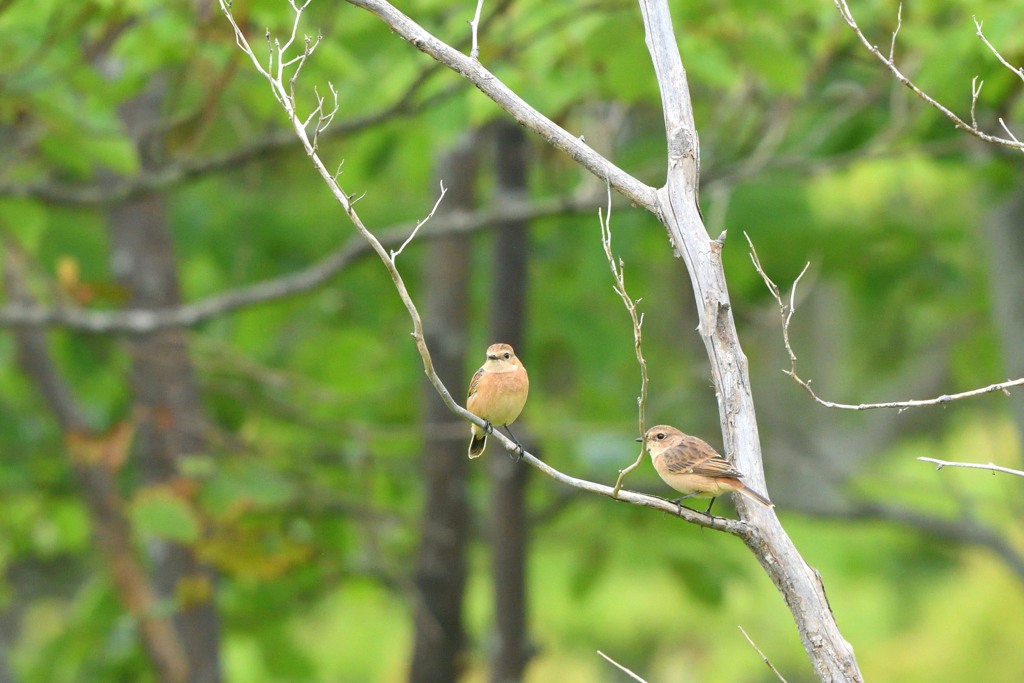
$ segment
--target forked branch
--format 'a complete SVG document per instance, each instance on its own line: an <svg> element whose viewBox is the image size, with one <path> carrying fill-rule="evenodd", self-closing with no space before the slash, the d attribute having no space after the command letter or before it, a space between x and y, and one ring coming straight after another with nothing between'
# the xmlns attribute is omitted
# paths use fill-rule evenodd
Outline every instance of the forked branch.
<svg viewBox="0 0 1024 683"><path fill-rule="evenodd" d="M849 25L865 48L880 61L901 84L911 90L914 94L948 118L955 126L984 141L1024 152L1024 143L1015 136L1000 117L999 122L1008 136L1004 138L986 133L980 129L974 116L976 102L981 90L980 82L972 83L971 123L967 123L948 108L922 90L896 66L894 56L896 35L902 20L900 6L897 29L893 34L888 57L865 36L850 10L846 0L834 0L834 4L845 22ZM1024 70L1013 68L984 37L981 30L981 24L975 19L977 34L996 55L1002 64L1012 72L1024 79Z"/></svg>
<svg viewBox="0 0 1024 683"><path fill-rule="evenodd" d="M643 314L638 312L637 306L641 300L632 298L626 290L623 259L615 259L611 246L611 227L610 222L612 205L611 188L608 184L608 196L607 207L603 214L599 208L599 221L601 230L602 244L614 281L613 288L624 304L632 322L635 352L641 375L641 384L640 393L637 398L638 410L638 427L640 436L643 437L646 431L646 423L645 414L648 390L648 381L647 365L642 350L642 334ZM645 453L646 443L642 443L640 451L635 461L619 472L613 491L616 496L621 488L625 477L641 464Z"/></svg>
<svg viewBox="0 0 1024 683"><path fill-rule="evenodd" d="M809 262L794 281L787 301L776 284L765 272L750 237L746 235L754 268L761 277L778 305L784 345L790 361L790 367L782 370L809 394L814 401L827 408L850 410L895 409L901 412L909 408L942 405L955 401L995 392L1001 392L1009 397L1011 388L1024 385L1024 378L1009 380L954 394L946 394L928 399L916 399L875 403L852 404L835 402L821 398L812 388L811 381L803 379L797 372L797 357L792 347L789 332L791 320L795 310L796 292L797 286L809 267Z"/></svg>

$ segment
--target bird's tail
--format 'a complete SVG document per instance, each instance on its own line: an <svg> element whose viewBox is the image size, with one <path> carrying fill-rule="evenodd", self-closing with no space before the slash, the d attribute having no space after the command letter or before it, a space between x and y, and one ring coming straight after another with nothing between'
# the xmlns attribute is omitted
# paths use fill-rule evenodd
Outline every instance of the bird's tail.
<svg viewBox="0 0 1024 683"><path fill-rule="evenodd" d="M767 497L744 485L742 485L736 489L739 492L749 498L768 508L775 508L774 504L769 501Z"/></svg>
<svg viewBox="0 0 1024 683"><path fill-rule="evenodd" d="M473 430L468 450L468 458L473 459L480 457L484 452L486 445L486 438L487 436L485 432L481 432L479 436L477 435L476 430Z"/></svg>

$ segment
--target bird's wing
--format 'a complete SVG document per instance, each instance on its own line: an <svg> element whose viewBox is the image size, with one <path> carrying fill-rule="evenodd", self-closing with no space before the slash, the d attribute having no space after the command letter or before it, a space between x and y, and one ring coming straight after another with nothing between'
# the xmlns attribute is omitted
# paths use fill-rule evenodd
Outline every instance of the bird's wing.
<svg viewBox="0 0 1024 683"><path fill-rule="evenodd" d="M742 477L741 473L727 460L714 451L709 445L694 440L685 442L667 451L663 457L664 465L669 472L684 474L695 474L713 477Z"/></svg>
<svg viewBox="0 0 1024 683"><path fill-rule="evenodd" d="M477 391L479 383L485 372L482 366L474 375L471 381L467 398L472 397Z"/></svg>

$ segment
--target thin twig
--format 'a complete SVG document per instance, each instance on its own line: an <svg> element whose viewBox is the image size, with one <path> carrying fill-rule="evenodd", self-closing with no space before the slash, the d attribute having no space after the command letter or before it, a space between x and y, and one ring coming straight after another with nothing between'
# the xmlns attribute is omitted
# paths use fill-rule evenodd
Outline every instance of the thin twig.
<svg viewBox="0 0 1024 683"><path fill-rule="evenodd" d="M472 40L472 45L470 55L473 60L478 60L479 56L478 31L482 10L483 2L485 0L478 0L475 12L474 17L469 23L471 28Z"/></svg>
<svg viewBox="0 0 1024 683"><path fill-rule="evenodd" d="M599 650L596 650L597 654L616 667L628 675L633 679L642 683L647 683L644 679L629 669L619 663Z"/></svg>
<svg viewBox="0 0 1024 683"><path fill-rule="evenodd" d="M902 3L900 3L898 7L897 18L897 25L892 35L888 60L891 64L894 60L894 53L896 40L902 25Z"/></svg>
<svg viewBox="0 0 1024 683"><path fill-rule="evenodd" d="M911 90L914 94L948 118L958 128L986 142L1024 151L1024 143L1010 138L1003 138L983 132L976 125L972 125L964 121L949 109L923 91L898 69L891 57L887 58L862 32L845 0L834 0L834 4L845 22L849 25L865 48L879 60L901 84Z"/></svg>
<svg viewBox="0 0 1024 683"><path fill-rule="evenodd" d="M944 467L957 467L986 470L1013 475L1015 476L1024 477L1024 471L1017 470L995 465L992 463L985 464L948 461L941 460L928 457L918 457L917 460L932 463L936 465L936 470L940 470Z"/></svg>
<svg viewBox="0 0 1024 683"><path fill-rule="evenodd" d="M933 398L873 403L848 404L829 401L818 396L811 386L811 380L802 379L797 372L797 357L791 345L789 330L792 317L795 311L795 297L797 285L808 269L809 263L804 268L794 282L790 292L788 304L783 298L779 288L764 271L750 236L745 233L750 249L750 256L756 271L762 278L779 307L784 345L790 361L790 368L782 370L805 390L816 403L828 408L851 410L896 409L901 412L909 408L942 405L958 400L1000 391L1009 397L1011 388L1024 385L1024 378L1010 380L955 394L945 394Z"/></svg>
<svg viewBox="0 0 1024 683"><path fill-rule="evenodd" d="M970 110L972 126L977 128L976 107L977 101L980 96L981 91L984 84L984 80L979 80L976 75L972 80L972 87L971 108Z"/></svg>
<svg viewBox="0 0 1024 683"><path fill-rule="evenodd" d="M646 361L642 352L642 333L643 315L636 310L641 299L634 300L627 292L624 279L624 263L621 258L616 261L611 248L611 230L610 223L612 204L611 186L607 183L607 207L604 213L599 209L599 222L601 230L602 245L614 279L613 289L619 295L629 314L633 328L635 354L641 371L641 385L640 394L637 398L638 408L638 424L640 437L644 437L646 430L645 421L645 413L649 384ZM626 476L640 465L644 457L646 443L642 443L640 451L635 461L625 468L619 471L614 490L614 494L618 493Z"/></svg>
<svg viewBox="0 0 1024 683"><path fill-rule="evenodd" d="M739 630L765 663L772 671L778 679L784 683L788 683L786 679L781 674L762 651L749 636L742 626L738 626Z"/></svg>
<svg viewBox="0 0 1024 683"><path fill-rule="evenodd" d="M447 192L442 180L440 183L440 194L428 215L419 221L399 248L390 252L392 263L400 255L405 248L415 237L420 228L430 220L434 215L436 211Z"/></svg>
<svg viewBox="0 0 1024 683"><path fill-rule="evenodd" d="M1024 67L1013 67L988 40L982 30L983 22L979 22L976 17L971 15L976 27L976 34L992 52L1004 67L1008 69L1024 82Z"/></svg>

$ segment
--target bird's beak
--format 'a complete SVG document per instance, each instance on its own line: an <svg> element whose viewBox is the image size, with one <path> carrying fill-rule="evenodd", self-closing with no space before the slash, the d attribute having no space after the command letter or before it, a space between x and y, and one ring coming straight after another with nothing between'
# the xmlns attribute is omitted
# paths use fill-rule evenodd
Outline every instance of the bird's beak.
<svg viewBox="0 0 1024 683"><path fill-rule="evenodd" d="M643 442L643 437L640 437L635 439L636 442Z"/></svg>

